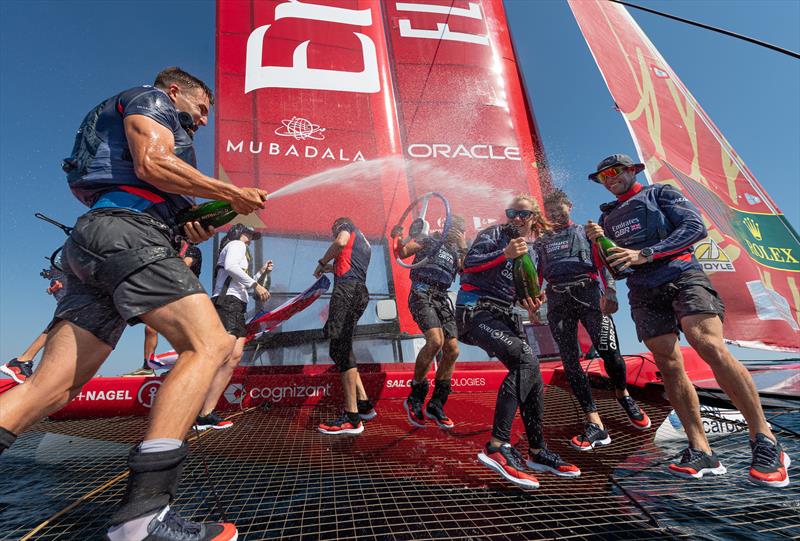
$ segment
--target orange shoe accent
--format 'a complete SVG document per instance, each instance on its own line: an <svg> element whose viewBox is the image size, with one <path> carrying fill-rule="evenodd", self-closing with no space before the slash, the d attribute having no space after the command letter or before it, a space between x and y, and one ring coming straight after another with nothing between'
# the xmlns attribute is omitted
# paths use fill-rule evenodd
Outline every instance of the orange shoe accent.
<svg viewBox="0 0 800 541"><path fill-rule="evenodd" d="M219 523L224 528L220 533L211 540L214 541L233 541L237 539L238 535L238 531L235 525L231 523Z"/></svg>

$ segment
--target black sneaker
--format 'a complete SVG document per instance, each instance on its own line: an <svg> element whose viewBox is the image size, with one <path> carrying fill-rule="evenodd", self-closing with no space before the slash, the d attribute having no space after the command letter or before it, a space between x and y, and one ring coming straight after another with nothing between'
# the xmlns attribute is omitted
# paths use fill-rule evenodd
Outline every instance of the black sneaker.
<svg viewBox="0 0 800 541"><path fill-rule="evenodd" d="M212 411L212 412L205 416L199 415L196 420L195 427L197 430L202 431L209 429L220 430L225 430L230 428L233 426L233 422L222 418L217 413Z"/></svg>
<svg viewBox="0 0 800 541"><path fill-rule="evenodd" d="M575 448L581 451L587 451L598 447L607 445L612 442L607 430L594 423L586 423L585 428L583 433L574 437L570 441L570 445Z"/></svg>
<svg viewBox="0 0 800 541"><path fill-rule="evenodd" d="M236 541L238 537L238 531L233 523L202 523L190 521L181 517L167 506L159 515L152 519L147 528L148 534L143 541Z"/></svg>
<svg viewBox="0 0 800 541"><path fill-rule="evenodd" d="M19 361L15 358L5 363L7 364L0 365L0 371L8 375L18 384L23 384L27 378L31 376L33 372L33 361Z"/></svg>
<svg viewBox="0 0 800 541"><path fill-rule="evenodd" d="M699 479L708 473L719 475L725 474L727 470L721 463L713 452L709 455L704 452L694 448L688 447L682 453L680 462L677 464L673 463L669 465L668 469L670 473L678 477Z"/></svg>
<svg viewBox="0 0 800 541"><path fill-rule="evenodd" d="M431 400L427 405L424 412L425 417L435 421L440 428L447 430L454 428L454 422L444 413L443 408L437 401Z"/></svg>
<svg viewBox="0 0 800 541"><path fill-rule="evenodd" d="M626 396L617 399L617 400L626 413L631 425L640 430L645 430L651 427L651 422L646 413L645 413L631 396Z"/></svg>
<svg viewBox="0 0 800 541"><path fill-rule="evenodd" d="M368 421L374 419L377 415L374 405L369 399L364 400L357 400L357 407L360 418L364 421Z"/></svg>
<svg viewBox="0 0 800 541"><path fill-rule="evenodd" d="M527 466L534 471L547 472L563 477L577 477L581 475L581 471L578 467L563 460L558 454L551 451L546 448L542 448L526 462Z"/></svg>
<svg viewBox="0 0 800 541"><path fill-rule="evenodd" d="M758 433L755 442L750 441L753 457L749 474L750 482L771 487L784 487L789 485L788 469L791 463L790 457L783 451L779 443L774 443L763 434Z"/></svg>
<svg viewBox="0 0 800 541"><path fill-rule="evenodd" d="M347 412L344 412L340 417L332 421L320 423L318 426L318 431L324 434L333 435L344 435L349 434L354 435L362 433L364 430L364 424L359 417L358 421L352 420Z"/></svg>
<svg viewBox="0 0 800 541"><path fill-rule="evenodd" d="M411 385L411 391L408 397L403 404L405 410L407 414L407 418L410 424L418 428L425 428L425 417L423 413L424 402L429 388L429 384L427 380L417 383L412 380Z"/></svg>
<svg viewBox="0 0 800 541"><path fill-rule="evenodd" d="M495 471L509 481L524 488L535 489L539 487L539 483L536 477L525 471L524 459L517 449L508 443L504 443L499 447L493 448L487 443L483 451L477 455L480 462L489 468Z"/></svg>

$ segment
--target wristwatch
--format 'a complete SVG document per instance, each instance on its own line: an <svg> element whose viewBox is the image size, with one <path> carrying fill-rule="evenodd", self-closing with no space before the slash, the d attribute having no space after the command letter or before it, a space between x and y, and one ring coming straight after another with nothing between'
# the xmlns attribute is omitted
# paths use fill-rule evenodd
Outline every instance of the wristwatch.
<svg viewBox="0 0 800 541"><path fill-rule="evenodd" d="M640 250L639 254L646 259L648 263L652 263L653 262L654 252L652 248L648 247L641 250Z"/></svg>

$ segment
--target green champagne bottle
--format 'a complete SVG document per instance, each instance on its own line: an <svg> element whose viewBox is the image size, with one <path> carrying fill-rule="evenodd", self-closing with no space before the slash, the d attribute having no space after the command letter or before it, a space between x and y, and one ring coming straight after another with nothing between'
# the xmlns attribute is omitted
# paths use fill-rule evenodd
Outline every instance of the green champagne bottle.
<svg viewBox="0 0 800 541"><path fill-rule="evenodd" d="M538 273L535 265L529 253L527 252L514 259L512 274L517 298L521 299L529 297L534 298L540 295L540 289ZM516 229L514 238L522 237L521 233Z"/></svg>
<svg viewBox="0 0 800 541"><path fill-rule="evenodd" d="M598 252L602 261L609 271L614 279L619 279L628 275L630 271L622 271L613 266L608 263L607 258L610 254L609 249L617 247L617 244L607 237L602 235L595 240L595 242L598 248Z"/></svg>
<svg viewBox="0 0 800 541"><path fill-rule="evenodd" d="M178 213L177 222L181 228L188 222L197 221L206 229L211 226L216 228L226 224L235 218L239 214L232 207L230 203L225 201L210 201L197 205L193 206Z"/></svg>

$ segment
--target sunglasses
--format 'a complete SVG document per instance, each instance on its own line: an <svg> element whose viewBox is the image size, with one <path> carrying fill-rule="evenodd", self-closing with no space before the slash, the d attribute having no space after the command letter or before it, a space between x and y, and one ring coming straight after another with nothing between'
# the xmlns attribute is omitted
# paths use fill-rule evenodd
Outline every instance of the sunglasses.
<svg viewBox="0 0 800 541"><path fill-rule="evenodd" d="M625 171L628 167L621 165L617 165L603 170L597 173L597 177L601 182L607 179L615 178Z"/></svg>
<svg viewBox="0 0 800 541"><path fill-rule="evenodd" d="M508 219L513 219L518 217L524 220L530 218L534 214L532 210L527 210L505 209L505 213Z"/></svg>

